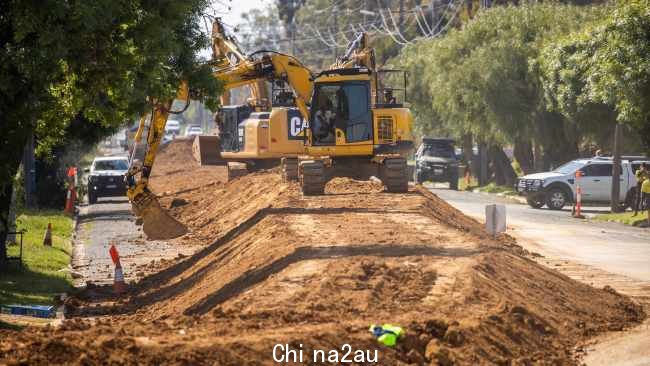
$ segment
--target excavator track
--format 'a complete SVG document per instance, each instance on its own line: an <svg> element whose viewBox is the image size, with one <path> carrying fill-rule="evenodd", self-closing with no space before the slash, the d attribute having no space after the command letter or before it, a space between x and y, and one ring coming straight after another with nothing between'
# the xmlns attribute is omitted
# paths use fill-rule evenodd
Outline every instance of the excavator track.
<svg viewBox="0 0 650 366"><path fill-rule="evenodd" d="M313 160L308 160L299 162L300 178L301 187L303 195L323 195L326 182L325 173L325 167L323 161Z"/></svg>
<svg viewBox="0 0 650 366"><path fill-rule="evenodd" d="M408 187L407 164L406 159L399 157L395 158L388 158L383 161L380 170L381 179L386 188L387 191L393 193L403 193L408 191Z"/></svg>
<svg viewBox="0 0 650 366"><path fill-rule="evenodd" d="M281 159L281 164L282 176L283 182L297 181L299 177L298 159L294 158L285 158L287 157Z"/></svg>

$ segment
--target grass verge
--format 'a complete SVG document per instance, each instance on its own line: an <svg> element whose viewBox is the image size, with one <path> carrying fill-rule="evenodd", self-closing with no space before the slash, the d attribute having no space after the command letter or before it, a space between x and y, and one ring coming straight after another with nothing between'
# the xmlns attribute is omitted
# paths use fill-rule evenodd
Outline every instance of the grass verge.
<svg viewBox="0 0 650 366"><path fill-rule="evenodd" d="M17 230L26 230L23 240L23 265L22 270L17 263L12 263L0 273L0 304L52 304L54 295L70 291L72 287L70 274L67 269L70 263L72 246L71 241L72 229L72 219L64 215L62 211L25 211L17 217ZM42 242L48 223L52 223L52 235L53 243L52 247L43 246ZM8 256L16 256L19 252L19 245L9 245L8 250Z"/></svg>
<svg viewBox="0 0 650 366"><path fill-rule="evenodd" d="M601 214L594 216L594 220L616 222L621 223L627 225L638 226L643 223L647 221L647 211L640 212L635 216L633 216L633 212L629 211L631 212L615 213Z"/></svg>
<svg viewBox="0 0 650 366"><path fill-rule="evenodd" d="M477 188L480 192L489 193L502 193L503 195L510 196L516 196L517 194L513 187L496 185L495 183L489 183L488 185L481 187Z"/></svg>

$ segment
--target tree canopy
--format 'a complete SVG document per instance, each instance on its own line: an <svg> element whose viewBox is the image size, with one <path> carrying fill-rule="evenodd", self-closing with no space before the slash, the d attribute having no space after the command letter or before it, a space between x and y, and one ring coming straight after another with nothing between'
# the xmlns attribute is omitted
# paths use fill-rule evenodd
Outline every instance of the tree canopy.
<svg viewBox="0 0 650 366"><path fill-rule="evenodd" d="M556 42L550 44L543 50L540 59L541 74L546 98L550 108L558 111L568 118L584 125L594 124L602 115L609 115L611 119L631 126L643 140L646 150L650 152L650 6L646 0L622 0L604 20L573 33Z"/></svg>
<svg viewBox="0 0 650 366"><path fill-rule="evenodd" d="M212 104L215 104L220 85L210 74L210 66L200 62L197 53L208 46L209 37L201 31L203 23L203 12L209 0L188 0L184 1L112 0L82 1L45 0L41 1L0 1L0 119L0 218L0 224L6 224L6 216L13 178L19 165L27 137L34 133L41 150L46 152L65 137L66 128L73 119L104 126L118 126L148 107L147 97L169 98L174 96L180 80L188 80L191 86L198 94L214 97ZM0 225L0 242L4 243L5 225Z"/></svg>

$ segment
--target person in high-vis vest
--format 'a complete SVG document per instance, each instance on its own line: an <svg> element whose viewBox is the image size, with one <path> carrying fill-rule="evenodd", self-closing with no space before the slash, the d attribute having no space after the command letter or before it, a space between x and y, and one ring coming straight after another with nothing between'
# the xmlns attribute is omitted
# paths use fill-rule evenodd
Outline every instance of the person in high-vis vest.
<svg viewBox="0 0 650 366"><path fill-rule="evenodd" d="M641 191L643 196L643 204L648 216L648 227L650 227L650 178L646 178L648 179L645 179L641 187Z"/></svg>
<svg viewBox="0 0 650 366"><path fill-rule="evenodd" d="M650 178L650 172L645 162L643 162L640 167L635 173L635 176L637 181L637 185L635 188L635 196L633 202L634 207L633 208L634 212L633 216L637 215L639 210L643 211L643 205L644 201L643 200L642 185L645 180Z"/></svg>

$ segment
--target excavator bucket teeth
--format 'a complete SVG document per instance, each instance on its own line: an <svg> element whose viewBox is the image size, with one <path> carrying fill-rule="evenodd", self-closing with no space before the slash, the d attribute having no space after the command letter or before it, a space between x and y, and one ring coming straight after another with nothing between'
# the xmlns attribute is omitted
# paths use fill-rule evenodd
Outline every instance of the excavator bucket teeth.
<svg viewBox="0 0 650 366"><path fill-rule="evenodd" d="M134 212L142 219L143 225L143 231L149 240L169 240L183 235L187 232L187 228L168 214L160 205L156 197L150 191L142 194L132 203Z"/></svg>

